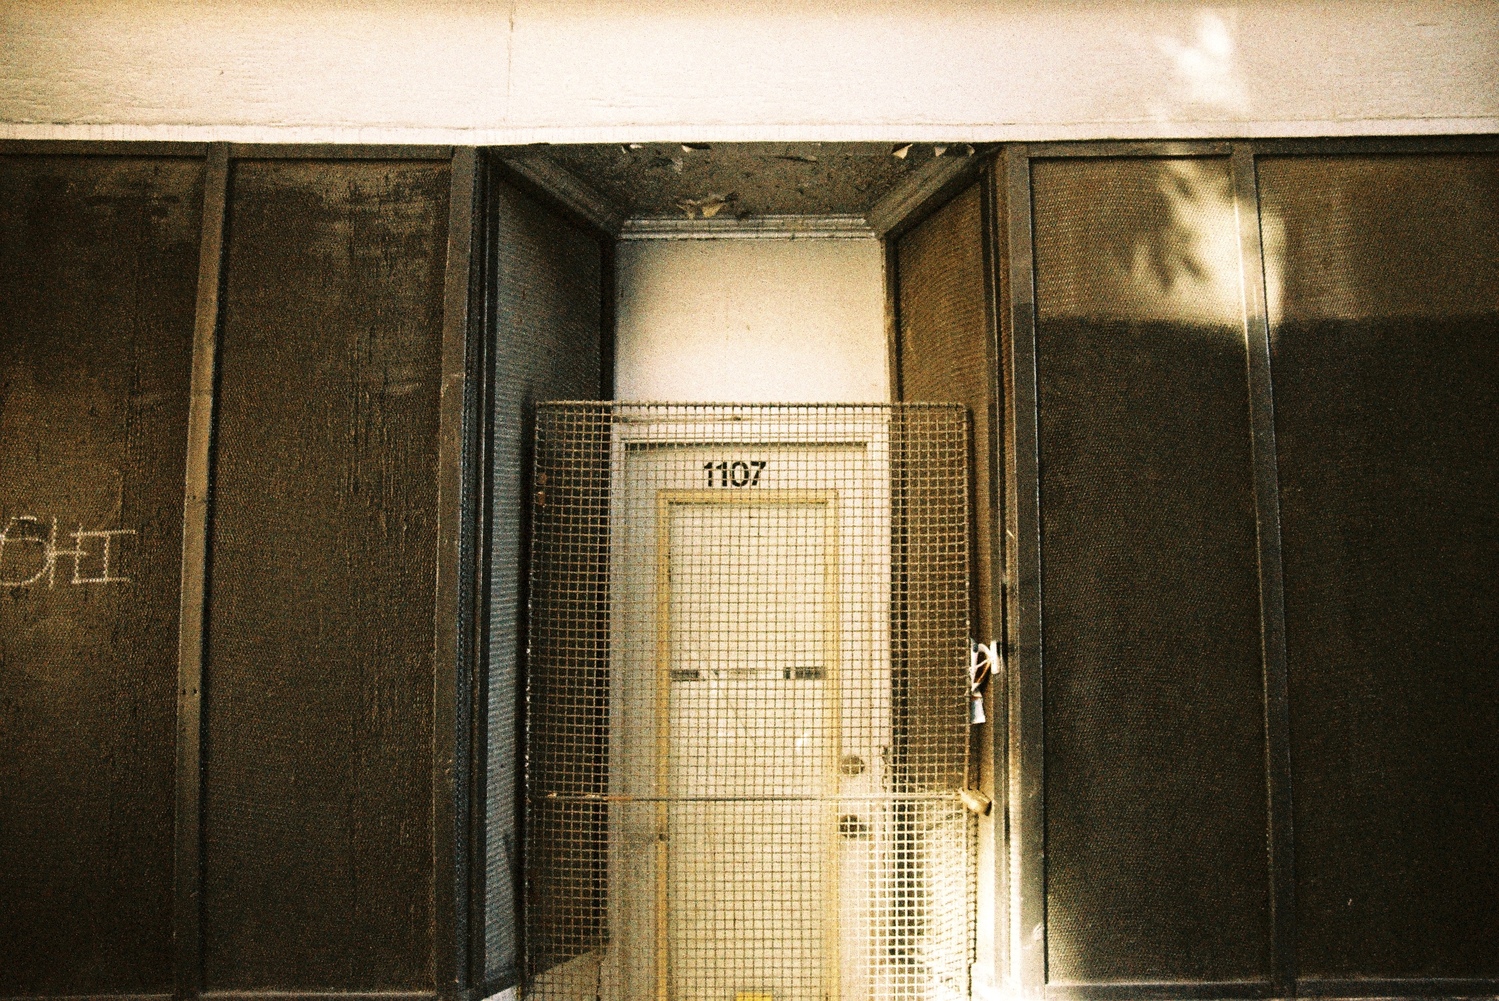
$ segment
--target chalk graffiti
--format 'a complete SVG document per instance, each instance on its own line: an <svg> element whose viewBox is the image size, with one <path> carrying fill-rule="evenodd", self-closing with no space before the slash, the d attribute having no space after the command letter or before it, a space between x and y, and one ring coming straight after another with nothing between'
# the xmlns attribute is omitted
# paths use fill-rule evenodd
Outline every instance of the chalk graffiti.
<svg viewBox="0 0 1499 1001"><path fill-rule="evenodd" d="M107 529L85 530L80 523L77 530L66 535L72 539L72 548L58 548L58 518L51 518L50 531L43 519L30 515L11 516L0 531L0 586L17 587L39 584L45 579L48 589L56 586L59 559L72 557L72 580L64 582L79 585L127 583L131 580L111 568L112 558L118 555L115 539L138 534L133 529Z"/></svg>

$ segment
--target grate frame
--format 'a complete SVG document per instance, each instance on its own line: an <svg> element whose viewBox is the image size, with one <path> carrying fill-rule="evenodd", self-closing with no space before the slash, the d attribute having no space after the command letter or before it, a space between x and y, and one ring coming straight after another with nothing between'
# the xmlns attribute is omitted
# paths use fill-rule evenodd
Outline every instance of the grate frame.
<svg viewBox="0 0 1499 1001"><path fill-rule="evenodd" d="M558 402L537 406L525 734L526 993L551 998L757 1001L967 997L974 945L976 821L959 798L971 775L968 731L969 551L968 414L957 404L689 404Z"/></svg>

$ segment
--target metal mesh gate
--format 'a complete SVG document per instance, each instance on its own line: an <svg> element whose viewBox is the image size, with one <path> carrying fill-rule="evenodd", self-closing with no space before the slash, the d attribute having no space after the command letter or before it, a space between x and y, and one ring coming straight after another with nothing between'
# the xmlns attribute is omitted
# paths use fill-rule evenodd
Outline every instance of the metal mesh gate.
<svg viewBox="0 0 1499 1001"><path fill-rule="evenodd" d="M836 1001L840 998L966 998L973 922L973 820L960 801L968 756L967 428L962 407L941 405L799 406L566 403L539 407L534 490L526 790L527 994L594 1001Z"/></svg>

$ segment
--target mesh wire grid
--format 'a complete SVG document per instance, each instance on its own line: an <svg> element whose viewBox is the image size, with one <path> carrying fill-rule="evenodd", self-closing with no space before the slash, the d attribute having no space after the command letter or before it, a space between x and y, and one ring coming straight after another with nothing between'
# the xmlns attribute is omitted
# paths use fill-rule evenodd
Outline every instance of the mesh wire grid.
<svg viewBox="0 0 1499 1001"><path fill-rule="evenodd" d="M834 1001L840 998L967 998L974 923L974 820L960 802L968 755L967 419L956 405L756 405L556 403L538 407L530 603L526 775L526 993L549 998L633 1001Z"/></svg>

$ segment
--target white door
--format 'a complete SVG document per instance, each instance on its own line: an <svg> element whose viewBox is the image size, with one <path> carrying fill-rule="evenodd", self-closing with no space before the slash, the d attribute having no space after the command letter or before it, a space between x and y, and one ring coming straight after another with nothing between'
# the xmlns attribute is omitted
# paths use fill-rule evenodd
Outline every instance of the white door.
<svg viewBox="0 0 1499 1001"><path fill-rule="evenodd" d="M669 998L722 998L728 986L738 995L815 1001L836 990L837 948L837 599L836 495L771 490L762 492L662 492L663 665L657 679L668 722L661 736L658 763L671 803L665 821L667 864L657 906L665 905Z"/></svg>
<svg viewBox="0 0 1499 1001"><path fill-rule="evenodd" d="M831 1001L868 997L872 878L883 835L886 755L890 744L889 575L890 517L886 436L880 419L868 417L825 429L737 426L622 426L617 437L612 513L610 726L610 944L598 973L600 997L622 1001Z"/></svg>

